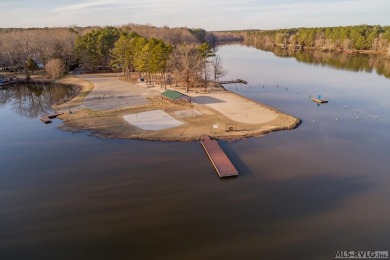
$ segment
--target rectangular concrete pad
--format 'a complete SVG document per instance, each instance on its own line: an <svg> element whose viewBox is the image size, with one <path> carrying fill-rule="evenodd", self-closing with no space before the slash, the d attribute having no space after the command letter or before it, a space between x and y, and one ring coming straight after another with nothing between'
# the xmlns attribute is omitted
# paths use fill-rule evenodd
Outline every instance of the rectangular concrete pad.
<svg viewBox="0 0 390 260"><path fill-rule="evenodd" d="M175 115L180 118L185 117L189 117L201 115L201 113L195 109L191 109L193 110L185 110L177 111L176 110Z"/></svg>
<svg viewBox="0 0 390 260"><path fill-rule="evenodd" d="M176 127L182 125L183 123L177 120L168 114L161 110L152 110L152 111L130 114L123 116L124 120L135 126L144 130L156 131Z"/></svg>
<svg viewBox="0 0 390 260"><path fill-rule="evenodd" d="M115 110L143 106L150 104L149 100L143 95L149 95L147 93L151 94L152 92L145 88L134 83L120 80L114 77L107 77L101 74L87 74L78 76L92 83L94 86L90 93L85 98L83 101L83 106L94 111Z"/></svg>

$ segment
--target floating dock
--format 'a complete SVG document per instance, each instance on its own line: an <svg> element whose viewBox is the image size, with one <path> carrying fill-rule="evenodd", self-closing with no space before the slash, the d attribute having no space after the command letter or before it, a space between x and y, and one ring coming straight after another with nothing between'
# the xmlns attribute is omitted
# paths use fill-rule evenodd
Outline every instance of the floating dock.
<svg viewBox="0 0 390 260"><path fill-rule="evenodd" d="M40 120L46 124L52 123L51 119L46 116L42 116L41 115Z"/></svg>
<svg viewBox="0 0 390 260"><path fill-rule="evenodd" d="M209 136L208 135L204 135L202 139L201 143L203 147L214 167L220 178L238 176L238 172L237 170L234 166L221 148L216 140L211 140Z"/></svg>
<svg viewBox="0 0 390 260"><path fill-rule="evenodd" d="M312 98L313 101L320 104L327 103L328 103L328 100L315 98Z"/></svg>
<svg viewBox="0 0 390 260"><path fill-rule="evenodd" d="M51 119L56 118L64 113L62 112L58 113L57 113L41 116L40 119L42 121L46 124L52 123Z"/></svg>

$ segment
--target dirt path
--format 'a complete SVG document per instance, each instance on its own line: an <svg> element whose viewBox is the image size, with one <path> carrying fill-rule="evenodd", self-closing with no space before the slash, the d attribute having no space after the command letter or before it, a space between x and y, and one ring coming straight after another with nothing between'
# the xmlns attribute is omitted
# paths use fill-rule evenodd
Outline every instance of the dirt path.
<svg viewBox="0 0 390 260"><path fill-rule="evenodd" d="M150 103L146 98L146 96L160 95L160 92L148 88L143 84L138 84L122 81L109 74L86 74L77 76L92 83L94 86L93 90L85 97L83 107L96 111L100 111L117 109L121 109L129 107L134 107L146 105Z"/></svg>

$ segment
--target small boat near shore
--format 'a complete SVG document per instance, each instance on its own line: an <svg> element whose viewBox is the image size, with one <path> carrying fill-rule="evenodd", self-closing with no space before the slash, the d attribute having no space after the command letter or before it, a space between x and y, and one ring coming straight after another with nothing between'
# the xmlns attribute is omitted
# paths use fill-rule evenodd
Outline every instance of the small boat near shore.
<svg viewBox="0 0 390 260"><path fill-rule="evenodd" d="M313 101L319 104L328 103L328 100L327 99L323 99L322 100L321 95L317 95L319 96L316 98L312 98Z"/></svg>
<svg viewBox="0 0 390 260"><path fill-rule="evenodd" d="M323 103L328 103L328 100L324 99L322 99L312 98L312 99L314 102L322 104Z"/></svg>
<svg viewBox="0 0 390 260"><path fill-rule="evenodd" d="M2 75L0 75L0 87L8 86L9 85L18 83L18 80L15 78L8 78Z"/></svg>

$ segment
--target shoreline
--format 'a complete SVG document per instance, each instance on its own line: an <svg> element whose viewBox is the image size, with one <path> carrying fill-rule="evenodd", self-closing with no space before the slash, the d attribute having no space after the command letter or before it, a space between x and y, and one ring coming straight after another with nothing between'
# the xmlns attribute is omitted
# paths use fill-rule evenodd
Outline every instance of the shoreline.
<svg viewBox="0 0 390 260"><path fill-rule="evenodd" d="M94 136L111 139L126 139L146 141L175 142L184 142L199 141L205 133L214 139L230 141L241 140L246 138L263 136L269 133L297 128L301 123L300 119L281 112L276 109L257 102L230 91L223 89L206 93L198 93L194 92L186 93L191 96L193 100L202 102L182 105L175 105L161 101L156 93L160 93L164 90L159 87L151 87L143 83L134 83L118 80L117 74L85 74L78 76L71 75L54 82L56 83L82 87L78 95L67 102L53 105L53 109L65 113L58 118L64 122L57 127L62 130L75 132L86 131ZM112 92L110 97L100 85L94 86L93 81L104 79L109 83L121 84L133 91L139 91L141 95L146 96L148 103L137 107L120 107L115 109L99 110L95 111L87 107L97 102L100 106L111 102L109 97L115 98L115 94L123 96L123 92ZM147 112L152 113L157 110L162 111L167 115L180 121L181 125L166 129L151 130L145 130L129 123L123 118L127 115L136 115L140 117ZM177 115L186 111L195 111L200 114L184 117L180 117ZM107 94L106 98L95 97L95 102L92 97L100 92ZM203 103L204 98L219 100L213 103ZM250 117L243 123L243 113ZM238 110L238 113L228 113L229 109ZM241 105L251 106L246 111ZM262 117L261 121L256 120L255 116ZM229 125L235 130L227 130ZM263 119L268 116L269 120Z"/></svg>
<svg viewBox="0 0 390 260"><path fill-rule="evenodd" d="M140 141L168 142L188 142L201 141L203 136L189 137L152 137L140 136L134 135L130 137L122 137L112 133L103 130L99 130L88 128L81 127L70 125L58 116L58 118L64 122L60 125L58 127L60 130L74 132L72 133L87 132L92 136L100 138L109 139L126 139ZM212 138L216 140L232 142L247 139L245 138L261 137L274 132L293 130L299 127L302 121L297 117L295 123L289 126L285 127L276 128L269 130L265 130L253 133L242 134L232 135L227 136L215 134L207 134Z"/></svg>

